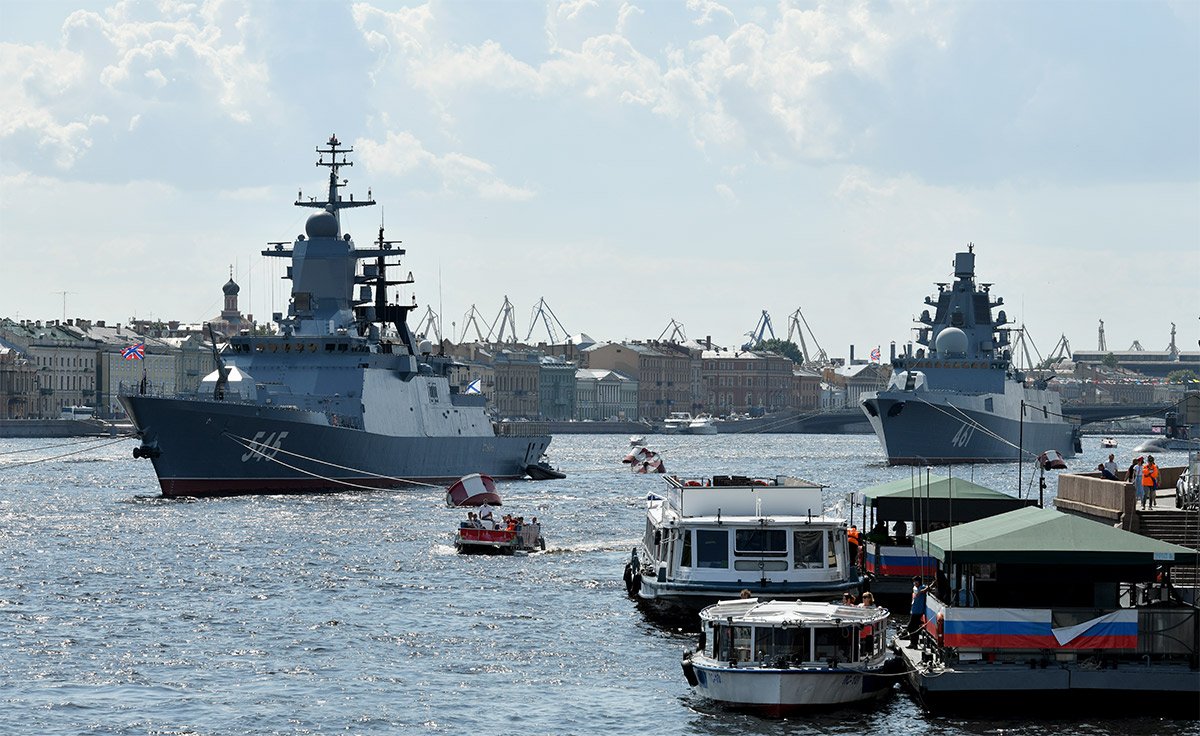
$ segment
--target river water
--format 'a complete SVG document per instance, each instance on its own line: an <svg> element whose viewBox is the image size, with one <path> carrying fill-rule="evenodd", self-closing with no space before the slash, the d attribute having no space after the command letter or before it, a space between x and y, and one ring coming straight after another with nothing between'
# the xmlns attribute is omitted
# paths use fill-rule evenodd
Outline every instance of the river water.
<svg viewBox="0 0 1200 736"><path fill-rule="evenodd" d="M926 716L901 689L877 706L775 721L726 711L693 695L680 672L679 658L693 638L648 622L624 593L621 570L643 527L643 499L666 485L661 477L633 475L619 460L629 450L626 436L567 435L554 439L551 460L570 474L566 481L500 483L506 510L543 519L548 552L511 559L456 556L450 534L462 514L445 508L439 490L418 490L170 501L160 499L150 463L131 460L129 440L30 466L18 464L88 446L47 447L72 440L0 440L0 734L525 734L1076 734L1200 734L1200 721L1163 722L1131 701L1129 720L1023 720L1016 701L1011 722ZM795 475L828 484L827 509L846 516L846 492L913 473L885 466L873 436L793 435L650 436L650 447L663 452L668 472L687 474ZM1017 494L1015 465L953 468L953 474ZM1092 469L1107 453L1096 438L1085 438L1085 452L1071 468ZM1127 465L1138 438L1121 437L1117 463ZM1163 453L1160 465L1182 465L1183 453ZM1026 468L1023 493L1037 495L1036 480Z"/></svg>

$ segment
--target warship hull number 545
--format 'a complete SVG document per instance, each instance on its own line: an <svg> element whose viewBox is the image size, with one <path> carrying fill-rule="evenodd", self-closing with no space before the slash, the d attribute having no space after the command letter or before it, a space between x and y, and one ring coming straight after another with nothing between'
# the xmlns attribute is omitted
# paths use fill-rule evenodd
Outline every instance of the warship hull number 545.
<svg viewBox="0 0 1200 736"><path fill-rule="evenodd" d="M165 397L136 392L120 398L143 440L134 456L150 458L165 496L179 496L345 490L401 486L410 483L443 483L475 471L497 478L521 478L540 461L550 442L549 436L498 436L479 396L454 392L447 377L453 360L434 353L429 343L417 340L407 326L408 313L417 305L389 303L388 288L412 280L389 280L388 271L405 252L381 232L373 248L358 248L342 229L341 210L374 204L372 198L343 201L339 168L352 165L345 155L353 151L331 136L317 163L330 169L326 201L296 201L297 206L317 208L294 243L273 243L262 255L290 259L285 278L293 282L287 313L275 313L278 335L233 335L217 356L218 370L204 380L196 395Z"/></svg>

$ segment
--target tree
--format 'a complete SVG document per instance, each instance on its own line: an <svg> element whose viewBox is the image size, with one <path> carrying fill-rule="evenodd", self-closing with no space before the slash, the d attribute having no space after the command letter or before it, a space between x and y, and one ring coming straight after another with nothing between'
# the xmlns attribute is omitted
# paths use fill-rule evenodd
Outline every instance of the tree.
<svg viewBox="0 0 1200 736"><path fill-rule="evenodd" d="M1192 370L1187 369L1171 371L1166 377L1167 383L1194 383L1200 380Z"/></svg>
<svg viewBox="0 0 1200 736"><path fill-rule="evenodd" d="M786 356L795 363L800 364L804 362L803 356L798 346L794 342L772 338L770 339L761 341L755 346L754 350L771 351Z"/></svg>
<svg viewBox="0 0 1200 736"><path fill-rule="evenodd" d="M1110 352L1102 359L1102 364L1111 369L1116 369L1119 365L1119 361L1114 354Z"/></svg>

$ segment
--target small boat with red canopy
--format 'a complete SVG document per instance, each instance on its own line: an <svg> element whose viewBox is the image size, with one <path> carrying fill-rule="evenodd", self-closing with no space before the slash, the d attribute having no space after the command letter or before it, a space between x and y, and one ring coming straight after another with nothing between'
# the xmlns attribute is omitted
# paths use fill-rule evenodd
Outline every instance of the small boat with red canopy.
<svg viewBox="0 0 1200 736"><path fill-rule="evenodd" d="M454 545L458 552L464 554L490 554L507 555L545 549L545 541L541 534L541 525L535 516L531 522L526 522L523 517L506 514L497 522L493 507L502 505L502 499L497 491L494 479L487 475L471 474L460 479L450 486L446 495L446 502L449 507L458 508L465 507L479 510L468 512L467 520L461 521L455 533Z"/></svg>

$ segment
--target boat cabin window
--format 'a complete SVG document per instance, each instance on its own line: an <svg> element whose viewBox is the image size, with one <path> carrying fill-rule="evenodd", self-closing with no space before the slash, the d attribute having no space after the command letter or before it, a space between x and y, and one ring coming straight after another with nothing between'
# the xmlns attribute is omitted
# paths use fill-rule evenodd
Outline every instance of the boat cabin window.
<svg viewBox="0 0 1200 736"><path fill-rule="evenodd" d="M692 556L692 534L691 530L683 530L681 535L682 539L681 550L681 555L679 565L681 567L693 567Z"/></svg>
<svg viewBox="0 0 1200 736"><path fill-rule="evenodd" d="M814 628L814 660L821 661L833 659L842 662L853 661L853 654L855 650L856 629L849 627L842 628Z"/></svg>
<svg viewBox="0 0 1200 736"><path fill-rule="evenodd" d="M810 630L805 628L767 628L763 627L756 630L756 645L762 655L761 659L769 663L776 664L781 660L793 664L812 661Z"/></svg>
<svg viewBox="0 0 1200 736"><path fill-rule="evenodd" d="M733 648L731 659L735 659L739 662L747 662L752 660L752 639L751 635L752 631L752 627L748 626L733 626L732 644Z"/></svg>
<svg viewBox="0 0 1200 736"><path fill-rule="evenodd" d="M823 568L822 558L824 553L823 547L824 531L795 531L793 538L793 565L795 569L814 568Z"/></svg>
<svg viewBox="0 0 1200 736"><path fill-rule="evenodd" d="M707 530L701 529L695 531L696 537L695 543L696 549L696 568L715 568L728 569L729 563L728 534L726 530Z"/></svg>
<svg viewBox="0 0 1200 736"><path fill-rule="evenodd" d="M826 546L827 557L826 562L827 567L832 568L837 568L838 564L836 552L839 544L844 537L844 532L839 532L829 531Z"/></svg>
<svg viewBox="0 0 1200 736"><path fill-rule="evenodd" d="M733 662L747 662L751 660L751 638L752 626L733 626L726 624L715 624L713 628L712 645L712 657L720 661Z"/></svg>
<svg viewBox="0 0 1200 736"><path fill-rule="evenodd" d="M780 529L740 529L735 531L735 553L744 554L783 556L787 555L787 545L786 530Z"/></svg>

